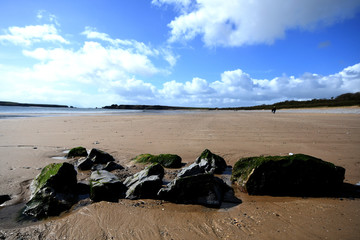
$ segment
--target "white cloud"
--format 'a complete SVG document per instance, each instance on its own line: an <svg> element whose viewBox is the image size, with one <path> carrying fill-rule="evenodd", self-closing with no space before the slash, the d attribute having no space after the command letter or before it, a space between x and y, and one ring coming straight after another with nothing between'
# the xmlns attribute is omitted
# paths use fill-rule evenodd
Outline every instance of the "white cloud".
<svg viewBox="0 0 360 240"><path fill-rule="evenodd" d="M101 40L110 44L115 47L119 47L126 48L130 52L152 57L161 56L171 67L175 66L178 56L174 55L169 47L165 47L155 48L142 42L134 40L112 39L108 34L99 32L94 28L86 27L82 34L86 36L88 39Z"/></svg>
<svg viewBox="0 0 360 240"><path fill-rule="evenodd" d="M163 88L159 90L159 99L170 104L211 107L239 106L262 104L266 103L269 104L288 99L293 100L300 100L318 98L328 98L348 92L356 92L360 91L360 63L349 67L337 73L326 76L322 76L317 74L306 73L299 77L289 76L285 75L271 79L254 79L248 74L239 69L231 71L226 71L222 73L219 81L209 82L204 79L194 78L191 82L181 83L174 81L164 83Z"/></svg>
<svg viewBox="0 0 360 240"><path fill-rule="evenodd" d="M8 28L3 35L0 35L0 43L4 43L8 42L17 45L22 45L29 46L37 42L56 42L64 44L69 44L69 42L59 35L57 28L52 24L46 24L42 25L31 25L23 27L19 27L15 26Z"/></svg>
<svg viewBox="0 0 360 240"><path fill-rule="evenodd" d="M287 30L299 28L307 30L312 29L318 25L326 24L330 24L353 16L359 8L360 2L356 1L330 0L304 0L300 1L296 0L233 0L229 1L219 0L196 0L192 1L182 0L153 0L152 3L159 6L167 4L171 4L180 10L180 15L170 22L168 26L171 28L171 33L170 42L185 40L190 40L199 35L201 35L206 46L240 46L246 44L273 43L276 39L283 38Z"/></svg>

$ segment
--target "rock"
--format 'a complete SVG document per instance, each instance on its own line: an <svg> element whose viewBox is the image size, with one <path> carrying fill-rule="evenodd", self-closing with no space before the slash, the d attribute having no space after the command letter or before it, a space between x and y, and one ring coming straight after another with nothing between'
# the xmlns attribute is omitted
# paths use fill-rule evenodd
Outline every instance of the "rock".
<svg viewBox="0 0 360 240"><path fill-rule="evenodd" d="M88 156L86 148L79 146L81 147L76 147L71 149L67 155L67 158L82 157L86 157Z"/></svg>
<svg viewBox="0 0 360 240"><path fill-rule="evenodd" d="M26 215L41 218L58 215L62 212L71 208L71 207L77 200L77 179L76 177L77 173L74 168L74 166L68 163L54 163L45 167L37 177L33 181L30 187L31 191L31 196L29 202L27 203L23 212Z"/></svg>
<svg viewBox="0 0 360 240"><path fill-rule="evenodd" d="M221 157L217 155L212 153L210 150L206 149L205 149L197 159L196 162L200 167L205 169L205 172L212 173L221 173L226 169L227 165L224 159Z"/></svg>
<svg viewBox="0 0 360 240"><path fill-rule="evenodd" d="M0 195L0 205L7 201L11 200L11 197L8 195Z"/></svg>
<svg viewBox="0 0 360 240"><path fill-rule="evenodd" d="M182 164L181 162L182 160L180 156L173 154L162 154L158 155L144 154L143 154L136 156L134 160L139 163L158 163L167 168L180 168Z"/></svg>
<svg viewBox="0 0 360 240"><path fill-rule="evenodd" d="M232 176L232 181L236 181L242 191L255 195L292 195L296 196L311 195L321 195L339 188L343 182L345 173L345 169L328 162L322 160L308 155L300 154L293 154L295 155L285 156L252 157L240 159L234 166Z"/></svg>
<svg viewBox="0 0 360 240"><path fill-rule="evenodd" d="M108 162L104 167L103 171L104 170L109 171L109 172L119 169L119 170L124 169L124 167L114 162Z"/></svg>
<svg viewBox="0 0 360 240"><path fill-rule="evenodd" d="M78 182L77 187L77 193L80 195L89 195L90 193L90 185L88 183L84 182Z"/></svg>
<svg viewBox="0 0 360 240"><path fill-rule="evenodd" d="M83 158L79 159L78 164L78 169L83 170L89 170L91 169L92 171L99 170L103 170L112 171L116 169L123 169L123 167L113 162L116 160L109 154L103 151L93 148L90 152L87 158Z"/></svg>
<svg viewBox="0 0 360 240"><path fill-rule="evenodd" d="M109 162L105 164L97 164L92 166L91 169L92 171L101 170L105 170L110 172L115 170L118 169L123 169L125 168L120 165L114 162Z"/></svg>
<svg viewBox="0 0 360 240"><path fill-rule="evenodd" d="M107 171L103 170L93 171L90 177L90 198L94 201L96 202L101 201L110 201L115 202L119 200L117 199L124 197L124 194L126 190L126 188L123 183L121 183L117 177L113 174Z"/></svg>
<svg viewBox="0 0 360 240"><path fill-rule="evenodd" d="M94 164L106 164L106 163L111 161L115 161L115 159L110 154L98 149L94 148L89 152L88 158L92 160Z"/></svg>
<svg viewBox="0 0 360 240"><path fill-rule="evenodd" d="M204 174L200 174L177 178L168 184L167 187L160 189L157 196L161 199L177 203L192 204L198 204L203 205L209 207L219 208L220 207L224 197L224 194L228 192L230 187L225 184L222 180L218 178L213 176L213 174L206 173Z"/></svg>
<svg viewBox="0 0 360 240"><path fill-rule="evenodd" d="M127 178L124 182L125 186L129 188L126 193L126 198L132 199L145 198L156 198L157 193L162 186L162 179L164 175L164 171L163 167L159 164L152 164L141 171Z"/></svg>
<svg viewBox="0 0 360 240"><path fill-rule="evenodd" d="M94 163L90 158L80 158L78 161L78 166L77 164L78 169L85 171L85 170L89 170L93 167Z"/></svg>
<svg viewBox="0 0 360 240"><path fill-rule="evenodd" d="M225 160L221 157L217 155L212 153L207 149L202 152L202 154L196 159L195 163L192 164L187 167L183 168L178 174L177 177L182 177L189 176L206 173L211 173L209 174L217 173L221 173L225 170L227 166Z"/></svg>
<svg viewBox="0 0 360 240"><path fill-rule="evenodd" d="M136 182L140 181L140 180L150 176L155 175L159 176L160 179L162 179L164 175L164 168L159 164L153 164L147 167L143 170L127 178L126 179L123 183L125 184L125 186L129 187Z"/></svg>
<svg viewBox="0 0 360 240"><path fill-rule="evenodd" d="M129 199L140 199L138 198L147 199L152 199L157 198L157 194L160 189L162 186L162 179L157 175L153 175L141 179L138 181L132 184L127 191L125 197Z"/></svg>
<svg viewBox="0 0 360 240"><path fill-rule="evenodd" d="M200 167L199 164L195 163L193 163L187 167L184 167L177 175L178 178L182 177L191 176L199 174L201 174L205 173L205 169Z"/></svg>

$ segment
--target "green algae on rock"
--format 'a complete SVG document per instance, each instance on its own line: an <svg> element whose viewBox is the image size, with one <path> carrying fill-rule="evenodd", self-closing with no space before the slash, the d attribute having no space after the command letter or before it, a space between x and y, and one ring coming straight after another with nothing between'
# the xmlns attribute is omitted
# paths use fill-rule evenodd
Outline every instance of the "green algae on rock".
<svg viewBox="0 0 360 240"><path fill-rule="evenodd" d="M241 190L252 195L293 195L297 196L306 195L322 195L337 189L342 185L345 173L345 169L328 162L322 160L305 154L297 154L290 156L265 156L242 158L234 165L233 171L231 179L239 185Z"/></svg>
<svg viewBox="0 0 360 240"><path fill-rule="evenodd" d="M162 154L158 155L146 154L141 154L137 156L133 159L133 160L139 163L158 163L167 168L180 168L181 166L181 162L182 160L180 156L173 154Z"/></svg>
<svg viewBox="0 0 360 240"><path fill-rule="evenodd" d="M77 201L77 173L73 165L66 163L54 163L45 167L37 177L33 181L31 185L31 197L28 203L27 203L23 212L26 215L41 218L58 215L62 212L71 208L71 206Z"/></svg>
<svg viewBox="0 0 360 240"><path fill-rule="evenodd" d="M196 162L198 164L201 166L206 166L205 168L206 172L222 173L225 169L226 169L227 165L225 161L222 157L211 152L210 150L206 149L205 149L197 159Z"/></svg>
<svg viewBox="0 0 360 240"><path fill-rule="evenodd" d="M78 147L72 148L67 155L67 158L82 157L87 157L88 155L86 148L80 146Z"/></svg>

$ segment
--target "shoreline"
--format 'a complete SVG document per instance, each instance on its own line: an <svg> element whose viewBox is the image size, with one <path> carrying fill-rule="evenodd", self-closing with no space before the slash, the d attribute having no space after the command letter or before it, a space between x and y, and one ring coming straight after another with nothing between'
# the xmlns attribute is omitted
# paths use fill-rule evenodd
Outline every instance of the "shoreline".
<svg viewBox="0 0 360 240"><path fill-rule="evenodd" d="M154 114L75 116L24 118L0 119L0 185L0 193L15 196L21 193L20 184L33 179L46 164L65 160L50 158L54 156L63 156L63 151L81 145L88 149L99 148L112 154L120 165L132 167L131 159L140 153L149 153L153 154L168 153L178 154L188 164L192 163L205 148L223 157L228 165L234 165L236 161L242 157L265 155L287 155L291 153L302 153L311 155L346 168L345 183L356 185L360 180L360 163L358 159L360 152L360 122L357 114L275 113L268 112L210 111L205 114L200 113L180 114ZM272 239L337 238L356 239L360 234L360 199L342 198L317 198L250 196L241 192L235 188L236 196L243 201L240 205L227 209L214 210L194 205L180 205L152 200L121 200L117 203L100 202L82 207L56 218L38 222L33 225L0 230L0 234L37 237L41 235L48 239L68 238L73 239L103 239L104 237L120 239L235 239ZM88 229L90 223L92 228Z"/></svg>
<svg viewBox="0 0 360 240"><path fill-rule="evenodd" d="M246 113L269 113L271 110L133 110L111 109L68 108L59 111L58 108L39 108L25 107L25 109L12 110L0 109L0 119L28 118L39 117L68 117L91 116L105 116L128 115L173 115L190 114L227 113L231 112ZM329 107L307 108L300 108L278 109L276 114L285 113L302 113L309 114L307 113L330 114L360 114L360 106L351 106L349 107Z"/></svg>

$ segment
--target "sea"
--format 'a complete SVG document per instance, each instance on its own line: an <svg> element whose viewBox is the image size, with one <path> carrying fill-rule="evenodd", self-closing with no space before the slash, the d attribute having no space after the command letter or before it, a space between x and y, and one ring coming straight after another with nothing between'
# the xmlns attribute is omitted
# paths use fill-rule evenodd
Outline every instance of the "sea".
<svg viewBox="0 0 360 240"><path fill-rule="evenodd" d="M142 115L151 114L163 115L178 114L205 113L223 112L221 110L217 111L201 110L130 110L114 109L92 108L64 108L42 107L32 107L10 106L0 106L0 119L11 118L47 117L72 116L83 116L100 115L98 116L107 115L130 115L137 114L135 115L144 114ZM276 114L283 113L312 113L335 114L360 114L360 108L313 108L311 109L281 109L277 110ZM238 112L242 112L246 113L253 112L271 112L268 110L239 110Z"/></svg>

